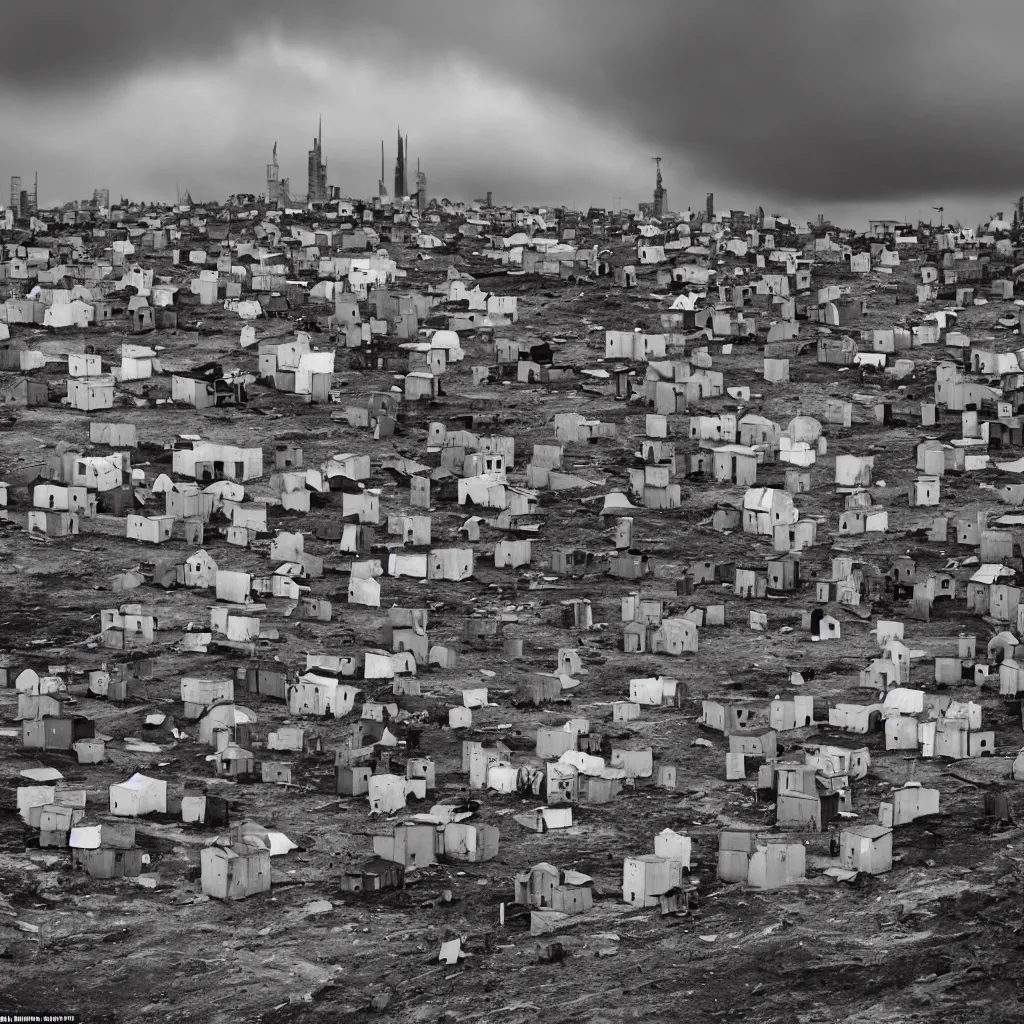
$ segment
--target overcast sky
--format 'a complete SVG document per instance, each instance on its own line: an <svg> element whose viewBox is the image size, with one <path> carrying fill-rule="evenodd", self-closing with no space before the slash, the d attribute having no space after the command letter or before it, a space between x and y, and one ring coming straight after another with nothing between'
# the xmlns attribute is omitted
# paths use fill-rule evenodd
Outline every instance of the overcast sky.
<svg viewBox="0 0 1024 1024"><path fill-rule="evenodd" d="M0 199L10 175L39 173L42 204L88 197L97 186L134 198L174 199L176 185L197 199L265 189L265 167L276 139L281 170L301 196L306 190L306 156L321 112L329 182L354 196L375 194L384 138L387 184L392 181L397 125L409 136L411 161L421 158L431 195L470 200L492 190L497 203L632 205L649 198L659 154L672 209L703 205L706 190L714 190L717 205L811 217L821 212L841 223L863 224L869 216L933 217L933 205L968 224L1012 205L1024 189L1024 133L1017 127L1024 76L1018 41L1024 36L1024 3L1015 0L512 0L178 0L166 5L130 0L52 0L47 4L8 5L0 38Z"/></svg>

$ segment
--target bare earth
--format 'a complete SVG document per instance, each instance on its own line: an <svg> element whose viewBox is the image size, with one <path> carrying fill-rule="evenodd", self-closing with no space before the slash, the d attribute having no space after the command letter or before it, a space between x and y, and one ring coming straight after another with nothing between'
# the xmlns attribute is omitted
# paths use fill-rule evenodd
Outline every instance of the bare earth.
<svg viewBox="0 0 1024 1024"><path fill-rule="evenodd" d="M799 619L839 549L885 567L909 550L923 571L970 552L905 536L918 511L906 506L920 422L883 429L858 405L852 429L827 428L828 452L811 470L815 491L795 499L803 513L828 517L802 561L803 590L787 600L740 601L728 585L703 585L695 598L725 601L728 626L701 628L699 655L681 658L623 653L619 600L639 584L599 574L541 585L552 549L569 544L605 553L614 546L599 496L624 487L649 411L577 376L573 385L472 385L471 365L494 362L490 339L468 337L466 360L444 376L445 397L431 406L405 406L399 434L383 441L330 419L332 409L257 384L241 410L123 406L94 418L136 423L143 446L132 458L151 478L171 465L162 445L180 433L264 449L269 466L275 442L296 438L311 466L338 452L371 453L383 514L409 512L408 490L380 471L381 458L396 453L426 462L426 426L468 412L501 414L495 432L516 436L515 478L521 479L534 443L554 443L553 414L570 410L619 425L615 439L565 445L564 465L605 486L542 496L543 523L529 571L496 570L481 557L501 535L483 529L474 581L457 584L382 578L382 607L431 603L430 641L459 647L456 670L423 670L423 698L397 698L406 710L450 708L465 686L486 685L497 706L474 712L474 736L508 723L529 758L536 726L579 715L613 736L635 736L654 747L655 763L679 766L674 793L643 779L608 806L580 806L568 831L534 835L511 818L537 801L482 793L480 819L501 827L499 857L485 864L448 864L410 873L402 891L363 895L342 891L338 876L372 855L371 835L389 833L394 822L370 819L365 800L335 796L332 739L343 723L321 723L326 753L292 759L297 788L216 780L195 735L154 755L127 753L120 739L139 735L146 711L177 709L182 674L226 675L240 658L173 651L185 625L207 621L212 593L147 586L123 596L109 589L112 574L193 549L176 540L156 550L125 539L123 523L84 520L78 538L37 544L21 530L31 495L11 483L10 522L0 525L0 644L15 664L96 666L113 655L97 644L100 609L133 600L152 605L161 618L156 677L133 685L123 708L72 689L80 713L112 737L104 764L79 766L70 754L23 752L14 736L0 737L0 955L0 1010L78 1011L84 1021L323 1021L582 1022L725 1020L868 1024L1019 1019L1023 830L983 818L982 795L997 780L1017 798L1009 762L1022 745L1020 702L965 683L949 691L983 704L986 727L996 729L997 758L981 762L912 761L871 735L872 772L853 789L860 821L875 821L879 799L912 776L942 792L942 814L896 830L893 872L840 885L811 867L807 883L764 894L716 881L717 830L727 823L771 824L774 808L757 802L753 782L724 782L725 738L697 727L702 697L735 694L767 700L791 694L789 670L813 668L815 678L799 690L826 701L868 702L856 676L877 649L869 620L830 606L843 625L841 642L812 644ZM237 801L237 816L283 830L301 849L275 861L272 892L236 904L207 899L199 886L199 850L215 833L169 815L139 822L139 839L161 884L149 890L130 880L98 881L71 870L68 850L44 850L14 810L19 770L50 764L88 792L87 822L107 821L107 787L137 770L168 780L169 797L201 783ZM606 328L662 330L650 277L633 291L519 278L485 279L486 267L463 242L461 268L481 274L482 288L519 296L520 322L495 335L553 341L557 365L598 366ZM768 384L761 375L764 325L757 342L740 342L714 367L759 395L749 408L784 424L799 412L824 418L825 399L866 392L928 399L941 349L914 349L915 373L905 380L816 364L813 346L792 364L793 384ZM743 491L683 479L681 509L635 512L634 545L653 556L657 576L643 585L686 608L674 584L692 559L724 558L763 567L770 541L699 525L721 500L740 501ZM301 624L282 617L272 598L263 622L281 630L272 654L294 669L309 650L340 654L379 645L382 612L345 606L347 556L307 535L305 551L324 556L326 570L311 591L334 602L334 622ZM667 826L692 836L701 904L691 917L665 917L621 903L622 857L653 852L653 836ZM556 935L530 938L527 917L499 926L499 903L512 901L514 874L540 861L585 872L595 879L595 908ZM62 442L88 453L90 417L50 402L0 432L0 478L12 482ZM832 485L835 455L875 453L876 500L889 511L889 533L830 542L843 506ZM240 350L235 315L206 309L201 318L216 333L161 332L134 340L161 345L165 371L218 359L226 368L257 369L256 348ZM591 657L568 706L517 708L508 701L512 688L532 672L551 672L559 646L582 646ZM648 709L630 726L612 725L610 702L627 696L629 678L658 674L683 679L689 693L681 708ZM439 800L464 792L460 736L433 724L423 731L422 750L436 761ZM985 642L998 628L966 613L962 600L906 627L913 647L967 630ZM462 617L488 607L518 610L504 636L524 640L524 660L506 661L500 644L462 640ZM339 375L352 402L392 385L394 374L360 368L356 353L338 350ZM873 276L841 279L870 300L863 326L891 326L917 308L876 294ZM995 471L943 480L940 512L959 513L989 500L976 484L997 478ZM227 544L208 526L205 546L222 568L260 570L267 559ZM589 597L601 629L583 634L561 627L560 600ZM434 502L433 543L455 540L468 509ZM442 282L450 256L416 264L399 250L413 285ZM984 333L1011 304L994 302L966 311L959 329ZM264 730L290 721L285 704L244 693ZM116 361L121 325L88 331L88 344ZM439 943L458 934L468 955L456 967L437 963ZM784 748L813 735L854 746L862 741L825 728L780 736ZM16 692L0 689L1 725L15 729ZM694 448L678 415L669 428L679 456ZM806 834L809 862L828 853L828 834ZM758 484L782 486L783 464L759 467ZM916 266L907 257L894 276L912 296ZM272 512L273 528L302 531L305 518ZM961 435L952 413L932 432L946 439ZM748 629L749 610L768 613L767 634ZM551 940L563 943L563 961L539 962ZM32 379L64 380L61 364L52 362ZM291 331L282 320L259 322L261 335ZM926 661L910 684L935 689ZM19 326L13 336L49 341L48 332ZM902 617L901 608L875 606L872 617ZM341 515L336 493L316 517ZM724 398L703 404L708 413L737 407ZM334 904L327 914L303 913L317 899ZM815 287L837 279L818 267Z"/></svg>

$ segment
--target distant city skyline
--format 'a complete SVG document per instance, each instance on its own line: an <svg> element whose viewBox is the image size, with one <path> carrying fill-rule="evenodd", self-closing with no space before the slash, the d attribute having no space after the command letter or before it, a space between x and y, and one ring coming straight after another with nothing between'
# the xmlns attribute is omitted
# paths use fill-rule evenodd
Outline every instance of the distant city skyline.
<svg viewBox="0 0 1024 1024"><path fill-rule="evenodd" d="M982 223L1001 211L1010 219L1018 199L1008 197L979 203L976 197L938 199L930 205L913 202L890 201L869 205L844 203L787 206L766 201L748 203L730 202L726 192L719 204L721 209L755 210L759 204L767 211L791 218L799 224L814 220L821 214L840 227L865 228L869 219L896 219L912 223L944 220L971 226ZM75 191L53 197L44 190L38 199L40 208L51 208L71 202L95 201L99 192L116 197L123 195L135 201L171 203L187 191L194 193L197 201L223 201L230 195L249 193L265 195L271 202L271 177L281 188L281 198L288 196L289 175L281 175L281 167L296 166L302 157L301 146L290 154L281 150L278 140L271 142L272 162L264 162L265 176L258 177L258 168L238 167L234 186L213 193L186 176L175 177L171 190L154 194L108 185L99 190L84 179ZM667 196L685 190L681 185L672 190L663 183L674 179L671 165L663 161L651 179L651 158L638 154L638 165L646 159L647 182L640 180L609 195L582 200L533 198L516 189L504 198L498 189L496 205L565 206L582 210L592 206L613 208L615 198L621 198L621 208L652 207L652 182L664 166L662 187ZM371 198L377 193L377 174L371 173L363 188L348 188L327 170L329 149L323 144L324 126L320 119L312 148L306 149L307 187L317 159L321 160L324 187L338 189L337 194L350 199ZM405 177L404 195L416 195L417 188L408 189L410 155L405 138L400 133L393 181L384 181L392 195L401 172ZM449 194L433 189L431 196L469 204L490 189L486 180L478 186ZM690 194L682 204L666 203L665 210L679 211L703 209L702 195ZM343 167L369 166L369 159L357 162L351 152ZM119 177L115 174L100 175L105 182ZM62 181L61 171L56 168L53 180ZM52 177L44 166L44 182ZM304 195L289 197L299 201L307 199ZM7 183L16 172L0 179ZM2 194L7 205L6 188ZM26 172L21 179L30 180Z"/></svg>
<svg viewBox="0 0 1024 1024"><path fill-rule="evenodd" d="M957 211L939 204L926 208L916 207L909 213L905 206L881 205L864 212L861 223L846 219L841 212L820 211L815 215L799 216L783 208L772 209L762 204L747 206L725 204L718 207L719 211L736 209L754 213L759 205L769 213L791 218L798 226L816 222L820 216L840 228L865 229L869 220L895 220L908 223L960 224L966 227L982 225L999 214L1012 221L1015 209L1024 201L1023 196L1014 201L1006 201L997 209L986 210L973 219L958 216ZM39 209L51 209L66 205L88 204L105 207L116 205L111 196L122 197L133 202L170 204L183 199L193 191L188 184L176 185L175 196L125 195L123 191L106 187L91 189L91 198L86 195L75 198L48 201L45 196L36 204L34 190L22 189L20 175L7 178L13 190L16 179L23 203L28 196L29 206ZM278 162L277 141L272 146L272 161L266 165L266 174L261 187L239 188L221 195L196 194L195 202L223 202L231 195L262 194L268 203L283 202L305 203L308 197L289 195L289 177L280 177L280 166ZM543 206L550 208L564 205L582 212L591 206L637 210L656 216L655 205L649 191L646 197L639 195L636 202L628 203L621 196L610 198L623 200L617 208L612 201L576 204L530 201L518 202L497 200L494 205ZM377 191L370 189L362 193L347 193L338 186L326 182L327 162L321 161L326 191L324 198L363 200L372 200ZM421 210L427 206L426 173L420 168L418 159L415 175L415 188L403 193L416 199ZM406 158L405 140L399 135L399 151L402 155L395 165L395 183L396 189L400 173L408 174L408 167L399 168ZM308 171L313 174L314 160L320 151L319 144L322 134L314 137L314 146L307 154ZM478 197L434 196L469 205L484 201ZM656 172L654 195L661 186L664 200L668 200L659 166ZM670 212L700 211L705 205L691 201L688 205ZM15 206L11 190L11 201L5 197L0 206ZM663 212L669 212L670 208L666 203ZM322 133L322 124L317 131Z"/></svg>

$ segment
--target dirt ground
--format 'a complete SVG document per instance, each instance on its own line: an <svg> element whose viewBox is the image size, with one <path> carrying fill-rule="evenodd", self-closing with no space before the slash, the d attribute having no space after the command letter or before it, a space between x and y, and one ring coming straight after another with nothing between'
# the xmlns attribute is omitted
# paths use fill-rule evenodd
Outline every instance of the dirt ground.
<svg viewBox="0 0 1024 1024"><path fill-rule="evenodd" d="M998 783L1020 804L1009 763L1023 744L1020 705L991 686L953 685L946 692L982 703L997 757L954 764L885 752L881 734L870 735L871 774L854 785L854 809L861 821L876 821L879 800L910 777L941 790L941 814L895 830L893 872L837 884L811 865L806 883L766 893L716 881L717 831L731 822L771 827L773 807L757 801L754 780L725 783L726 738L698 727L702 697L812 694L822 702L870 702L857 674L877 650L871 623L906 611L877 603L868 619L831 605L843 628L841 641L812 643L800 620L839 551L888 569L893 557L910 552L924 571L971 552L906 535L925 511L953 514L996 504L978 485L1000 478L994 470L942 481L942 505L933 511L908 508L905 486L916 476L914 446L924 436L960 437L960 419L952 413L926 432L917 421L883 427L859 404L850 429L827 427L828 451L812 468L813 492L795 499L803 513L821 517L817 545L802 553L802 590L783 599L741 600L724 584L700 586L692 601L725 601L727 626L701 628L699 653L678 658L623 653L620 598L642 583L599 575L551 578L550 551L567 544L605 554L614 548L611 525L600 518L600 495L625 486L649 411L578 375L571 383L472 385L471 366L493 362L491 340L469 336L465 360L444 376L445 397L428 406L406 407L396 437L382 440L329 418L336 409L255 385L247 407L200 412L177 405L124 405L97 417L57 405L19 411L14 425L0 431L0 479L17 480L61 443L89 454L89 419L136 423L142 445L132 459L151 479L171 464L163 445L178 434L264 449L267 467L277 441L297 439L309 467L338 452L371 453L382 515L409 512L408 490L380 467L393 453L436 464L424 449L428 422L494 412L517 442L514 479L523 479L533 443L554 443L553 415L568 410L618 425L616 438L566 445L563 466L602 484L588 491L544 492L530 570L496 570L484 556L503 535L483 527L473 581L438 584L382 577L382 607L430 605L430 640L459 648L455 670L422 669L422 698L396 698L407 711L450 708L464 687L486 685L494 705L474 713L473 736L521 739L513 763L532 763L535 727L579 715L616 739L652 746L656 764L679 768L674 792L642 779L609 805L576 807L572 829L535 835L512 818L538 801L480 793L480 820L500 826L500 854L483 864L446 864L410 873L404 891L357 895L341 889L340 874L372 855L372 835L389 834L394 822L370 818L365 800L334 795L333 748L344 722L319 723L325 754L294 757L296 787L219 781L194 734L149 756L123 749L150 710L180 714L180 676L232 673L240 654L180 654L173 649L187 623L206 622L212 593L147 585L125 596L111 592L113 574L194 550L177 539L156 549L125 539L124 524L83 519L79 537L39 544L25 537L28 490L11 485L9 522L0 524L0 645L17 665L94 667L115 658L97 642L100 609L136 600L159 614L155 678L132 684L124 707L93 698L73 682L74 709L111 737L103 764L80 766L70 754L21 751L14 690L0 690L0 772L5 777L0 822L0 1010L78 1012L84 1021L285 1021L389 1019L400 1022L585 1022L725 1020L869 1024L1020 1019L1024 830L983 817L983 793ZM236 903L209 900L199 885L199 850L215 833L168 815L139 821L139 839L161 881L151 890L131 880L97 881L71 870L68 850L43 849L13 808L21 769L51 764L88 793L87 823L107 820L107 787L137 770L168 780L169 797L202 786L236 801L235 816L283 830L300 848L275 862L271 893ZM606 328L662 330L650 274L634 290L498 276L464 243L459 262L496 293L519 295L520 322L495 335L552 342L557 366L598 367ZM813 345L792 363L792 383L768 384L762 377L763 317L758 339L710 349L729 386L749 385L756 397L745 407L785 424L798 412L823 417L826 397L929 398L942 348L914 349L910 378L817 365ZM683 478L680 509L635 512L634 547L652 554L656 574L641 586L686 609L675 585L690 561L714 557L760 567L772 553L769 540L701 525L719 502L742 500L742 490ZM281 631L271 655L296 669L307 652L346 653L381 645L382 612L345 605L348 557L307 533L305 551L324 556L325 572L311 593L333 600L333 622L295 622L270 598L262 622ZM690 917L667 917L621 903L622 858L653 852L654 835L667 826L692 836L701 903ZM555 935L534 938L520 915L499 924L499 904L512 902L514 874L540 861L585 872L595 880L595 908ZM239 349L237 317L203 309L204 331L163 331L133 340L160 346L165 371L205 362L255 371L256 348ZM833 486L836 455L875 453L875 501L889 511L889 532L832 542L843 505ZM588 671L566 705L514 707L510 695L532 673L554 671L558 647L582 647ZM658 674L683 680L688 695L681 708L645 709L639 721L612 725L611 702L628 696L628 679ZM924 650L963 631L977 634L979 649L1000 627L967 612L962 598L923 622L907 621L908 644ZM434 724L423 731L422 748L437 764L438 791L408 814L465 791L460 735ZM877 289L881 276L840 279L869 300L869 313L850 328L892 326L920 309ZM523 640L523 660L506 660L501 641L462 640L462 618L487 609L515 612L503 636ZM352 352L338 350L338 378L353 403L395 383L394 372L363 369ZM965 310L959 328L1008 351L1020 341L994 328L1008 301ZM209 527L204 545L221 568L263 571L265 556L229 545ZM584 633L561 627L560 600L589 597L598 629ZM467 509L434 502L433 543L456 542ZM451 256L420 263L401 250L411 286L442 282ZM267 730L291 721L282 702L238 694ZM825 727L779 736L786 750L811 737L856 747L861 741ZM87 342L115 362L120 329L89 330ZM437 963L439 943L458 934L467 956L454 967ZM669 423L678 458L695 449L680 414ZM309 530L307 518L272 510L272 529ZM829 835L807 833L808 864L828 855ZM930 660L915 664L910 685L935 690ZM911 296L919 263L906 258L894 276ZM782 486L785 465L759 466L758 484ZM21 327L13 335L37 343L55 340L46 331ZM290 321L260 322L260 336L290 333ZM309 518L340 518L336 493ZM767 612L767 633L748 628L750 610ZM794 691L790 670L814 669L813 680ZM699 411L739 409L728 397L704 402ZM562 943L564 960L541 962L551 940ZM32 377L62 382L59 362ZM841 280L819 266L814 287ZM367 683L365 697L390 696L390 688ZM310 914L304 907L328 899L331 912Z"/></svg>

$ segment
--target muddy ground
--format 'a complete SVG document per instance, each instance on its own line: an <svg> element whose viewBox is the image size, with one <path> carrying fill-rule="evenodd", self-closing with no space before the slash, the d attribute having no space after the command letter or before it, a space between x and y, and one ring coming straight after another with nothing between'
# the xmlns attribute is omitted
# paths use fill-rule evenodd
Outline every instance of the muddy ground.
<svg viewBox="0 0 1024 1024"><path fill-rule="evenodd" d="M724 823L772 824L772 807L757 801L753 782L724 782L725 738L699 729L700 700L708 695L768 698L791 694L790 669L815 670L801 690L825 701L869 702L857 675L878 647L869 631L876 617L902 617L901 605L876 605L869 619L829 606L842 623L842 640L814 644L799 620L840 549L887 569L893 557L911 551L924 571L970 551L906 536L923 511L907 507L920 422L883 428L859 405L851 429L827 428L828 451L811 470L814 491L795 500L803 512L826 519L802 561L803 589L785 599L739 600L722 584L700 586L692 601L724 600L728 625L701 629L699 654L677 658L623 653L619 599L640 584L600 575L544 581L552 549L569 544L605 553L614 545L598 496L625 486L648 411L578 377L570 385L472 384L471 365L492 362L490 340L468 337L465 361L444 377L445 397L428 407L405 407L399 433L383 442L329 418L334 410L256 384L247 407L235 410L123 405L96 417L59 406L22 410L0 437L0 479L17 479L62 442L88 453L90 418L136 423L143 446L133 460L151 479L171 462L158 448L179 433L264 449L268 468L276 441L297 439L310 466L337 452L370 452L383 516L408 511L408 489L380 470L380 459L395 453L437 464L425 451L426 425L469 412L498 413L517 443L514 477L522 480L533 443L554 443L554 412L575 411L619 426L615 439L565 445L564 466L603 484L589 491L545 492L530 571L495 570L484 555L502 535L484 527L473 581L436 584L383 577L382 607L431 603L430 640L459 648L456 669L422 671L423 698L397 698L406 710L451 707L463 687L487 684L494 706L474 713L474 736L524 738L515 762L531 761L535 727L581 715L617 739L652 745L656 763L679 767L675 792L641 779L610 805L576 807L572 829L538 836L512 820L537 800L483 795L480 818L501 828L499 857L487 863L437 866L409 874L404 891L359 895L341 890L340 874L372 855L372 834L387 834L395 822L370 819L365 801L334 795L332 745L344 723L321 723L325 754L294 758L296 787L218 781L194 736L148 756L123 749L150 710L179 711L180 676L226 674L243 660L236 654L181 654L172 649L188 622L206 622L212 594L147 586L124 596L110 591L113 574L193 549L176 540L157 549L125 540L123 525L84 520L77 538L33 543L23 531L27 490L11 487L10 522L0 525L0 645L17 665L95 667L114 654L98 645L99 611L130 599L154 607L161 619L155 678L131 685L125 706L91 698L74 684L75 709L111 738L104 764L79 766L71 755L21 751L14 690L0 691L0 770L5 778L0 828L0 1009L79 1012L85 1021L245 1021L354 1020L518 1022L739 1019L763 1022L915 1022L1019 1019L1023 830L983 818L982 794L998 783L1020 802L1008 765L1022 745L1020 703L966 683L947 691L980 702L997 741L996 759L954 764L885 752L881 734L870 736L872 772L854 786L854 809L862 821L876 820L879 800L911 776L942 791L942 814L896 830L893 872L836 884L812 866L805 884L763 894L715 881L716 832ZM97 881L70 870L68 851L43 849L13 810L19 771L45 763L88 792L87 823L107 820L107 786L139 770L168 780L170 797L204 786L236 801L235 816L284 830L301 848L275 861L271 893L234 904L201 895L198 851L215 833L166 816L139 822L139 839L161 881L153 890L129 880ZM519 296L520 322L495 335L553 341L557 365L598 367L606 328L661 330L650 275L634 291L496 276L464 245L458 265L481 273L482 288ZM764 320L757 340L740 342L714 366L758 395L748 407L784 424L798 412L823 417L825 396L929 397L941 348L914 349L915 373L901 382L879 373L818 366L812 348L792 363L792 383L770 385L761 378ZM635 545L653 556L656 576L641 585L685 609L674 583L696 557L761 567L772 552L768 540L700 525L719 502L741 500L743 491L683 479L680 509L635 512ZM311 591L335 602L331 623L296 623L271 599L263 623L281 631L271 654L295 669L309 650L338 654L380 645L381 612L345 606L346 556L307 535L306 550L324 557L325 573ZM665 917L620 903L623 856L653 852L653 836L667 826L692 835L701 903L690 918ZM595 908L555 936L532 938L521 915L499 925L499 904L511 901L513 875L541 860L594 877ZM835 455L876 453L874 499L889 511L889 533L831 543L843 505L832 484ZM184 329L132 339L161 346L165 370L218 360L226 367L256 370L256 349L240 350L235 316L203 309L208 335ZM561 646L583 647L588 671L566 705L514 708L508 698L528 673L552 671ZM611 701L627 696L630 677L660 674L682 679L689 695L680 708L647 709L629 726L611 724ZM961 600L906 628L909 646L923 649L966 630L985 642L999 627L967 613ZM840 278L822 266L813 284L846 283L869 300L869 314L852 327L890 327L920 309L878 290L882 277ZM426 803L462 794L461 735L430 725L421 746L437 763L438 790ZM523 639L523 661L505 659L500 641L463 641L462 617L486 609L515 610L504 636ZM337 376L353 402L394 384L394 373L360 368L355 353L339 351ZM943 479L941 513L994 504L978 484L998 474ZM1010 302L966 310L960 327L1007 350L1018 342L994 326ZM267 558L227 544L209 528L205 545L221 568L262 570ZM588 597L599 629L584 634L561 627L560 600ZM434 501L433 544L455 541L467 510ZM419 263L402 251L413 285L442 282L451 256ZM267 731L290 720L282 703L239 693ZM115 362L121 328L102 328L78 337ZM810 736L855 746L861 741L824 727L779 737L787 749ZM437 964L439 942L459 934L467 955L456 967ZM679 456L692 449L681 414L669 426ZM273 528L302 530L305 517L272 511ZM911 685L935 688L928 660L914 666ZM758 484L781 485L785 466L760 466ZM806 834L810 859L828 854L828 835ZM929 435L960 437L959 416L949 415ZM912 296L916 263L905 261L895 276ZM22 327L12 333L35 343L54 341L47 331ZM284 320L259 323L261 337L292 331ZM767 633L749 630L750 610L768 613ZM540 962L551 940L562 943L564 960ZM313 517L340 517L337 493ZM725 398L701 404L702 412L737 408ZM334 909L310 916L302 908L326 898ZM33 376L60 383L60 363ZM367 683L368 698L391 694Z"/></svg>

